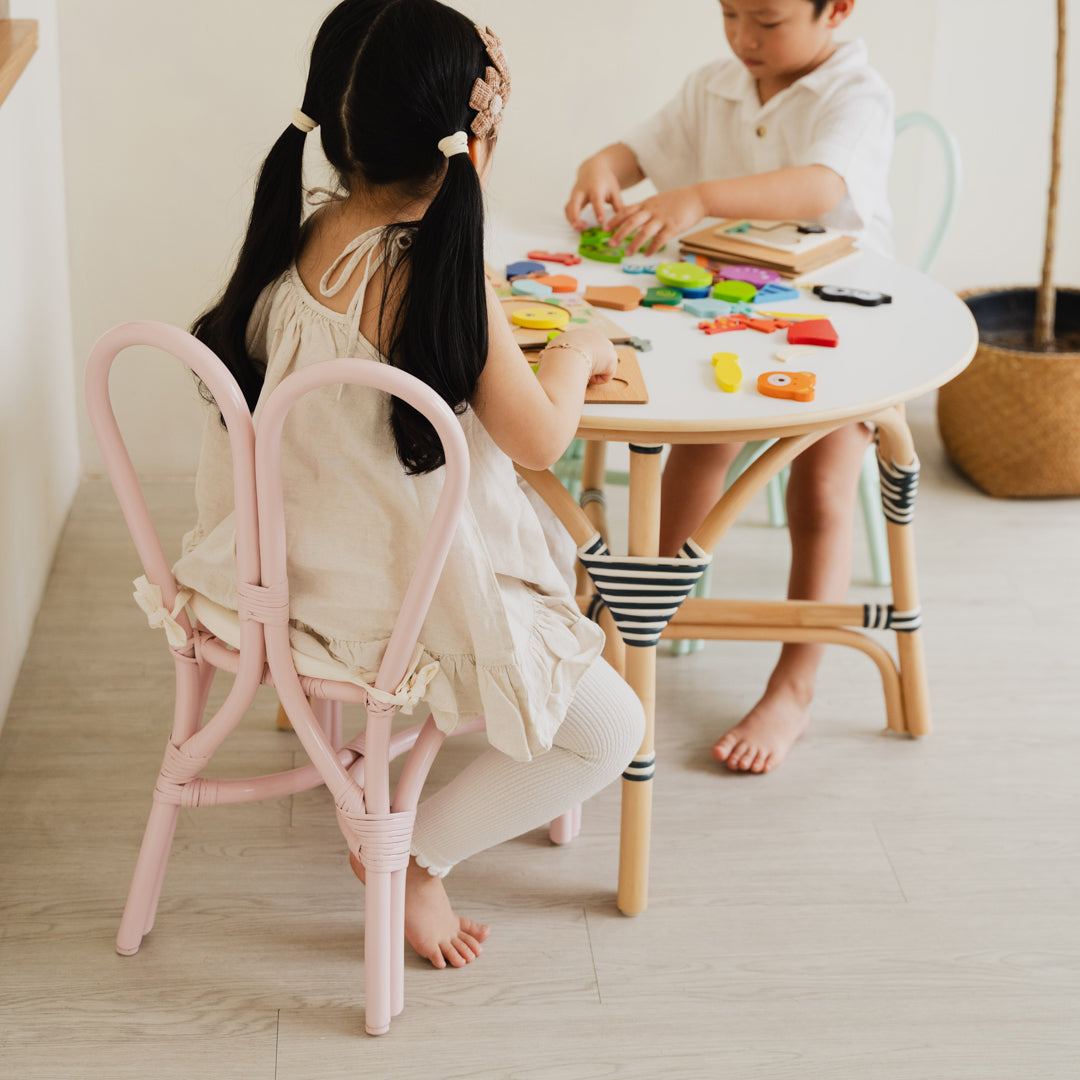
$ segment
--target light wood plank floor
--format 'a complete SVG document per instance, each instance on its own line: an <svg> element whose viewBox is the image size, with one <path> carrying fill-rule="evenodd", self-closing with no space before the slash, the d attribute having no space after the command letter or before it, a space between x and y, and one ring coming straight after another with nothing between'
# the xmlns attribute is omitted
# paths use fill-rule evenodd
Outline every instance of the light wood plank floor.
<svg viewBox="0 0 1080 1080"><path fill-rule="evenodd" d="M1080 874L1077 601L1080 596L1080 501L998 502L974 493L944 464L927 402L911 410L925 470L916 519L936 734L917 742L885 735L876 672L863 656L834 649L825 662L810 735L778 772L764 778L734 777L709 760L708 745L755 700L774 657L774 646L717 643L686 659L662 653L651 908L634 920L614 910L618 786L587 805L581 840L558 850L539 831L470 860L449 879L460 909L495 925L485 956L466 970L439 972L409 960L406 1011L382 1040L364 1036L362 1013L362 890L351 874L325 792L260 805L188 811L181 818L156 927L136 957L117 957L112 945L171 712L170 660L129 596L138 569L110 490L99 480L79 490L0 742L0 1076L6 1078L324 1080L337 1077L558 1080L737 1077L741 1080L1031 1080L1080 1076ZM756 504L721 549L714 587L732 594L781 596L787 543ZM214 766L219 772L275 771L300 759L293 735L274 730L268 694ZM154 483L148 490L167 539L175 543L192 513L190 484ZM474 738L448 747L433 777L438 784L481 745ZM852 596L881 596L858 580ZM857 578L867 577L860 537Z"/></svg>

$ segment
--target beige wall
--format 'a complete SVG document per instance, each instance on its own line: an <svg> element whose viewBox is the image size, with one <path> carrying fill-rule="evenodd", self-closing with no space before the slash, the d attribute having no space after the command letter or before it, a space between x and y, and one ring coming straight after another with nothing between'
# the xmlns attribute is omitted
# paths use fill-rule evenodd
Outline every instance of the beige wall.
<svg viewBox="0 0 1080 1080"><path fill-rule="evenodd" d="M79 461L75 426L75 395L69 308L54 0L15 0L12 17L39 19L40 47L0 109L0 724L3 718L33 624L55 548L78 479Z"/></svg>
<svg viewBox="0 0 1080 1080"><path fill-rule="evenodd" d="M312 28L330 5L324 0L147 3L143 0L60 0L65 141L71 233L72 309L78 364L102 329L129 318L156 318L186 325L219 286L246 218L253 174L300 97ZM1004 0L862 0L845 33L866 38L873 60L895 89L899 110L930 109L952 125L964 150L967 181L962 210L936 271L952 287L1032 280L1042 245L1042 196L1047 176L1053 4L1034 4L1019 10ZM515 92L490 190L495 211L531 204L549 212L563 201L577 161L672 94L687 70L726 51L717 0L684 0L667 6L652 0L548 0L543 4L494 0L459 0L458 6L499 30L514 68ZM119 412L134 435L138 460L146 473L183 474L193 470L196 451L188 439L194 413L189 381L167 364L132 356L124 370ZM936 162L916 134L900 145L892 187L900 256L912 261L930 220L939 185ZM1080 278L1080 248L1068 242L1080 223L1079 105L1069 110L1069 176L1062 207L1060 281ZM81 444L86 468L96 471L99 459L82 423ZM1080 49L1073 49L1072 86L1080 86Z"/></svg>

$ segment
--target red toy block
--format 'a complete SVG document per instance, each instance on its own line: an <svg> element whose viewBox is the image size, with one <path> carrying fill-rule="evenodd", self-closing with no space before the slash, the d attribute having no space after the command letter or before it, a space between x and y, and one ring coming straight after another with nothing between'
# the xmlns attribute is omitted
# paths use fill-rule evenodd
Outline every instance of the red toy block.
<svg viewBox="0 0 1080 1080"><path fill-rule="evenodd" d="M527 258L545 262L554 262L561 263L567 266L574 266L580 264L582 260L580 255L569 253L552 253L537 250L528 252Z"/></svg>
<svg viewBox="0 0 1080 1080"><path fill-rule="evenodd" d="M699 329L703 330L708 335L743 330L748 328L749 321L746 315L732 315L719 317L712 321L704 321L698 324Z"/></svg>
<svg viewBox="0 0 1080 1080"><path fill-rule="evenodd" d="M828 319L817 319L797 322L788 329L787 339L790 344L809 345L825 347L837 347L839 338L836 330Z"/></svg>

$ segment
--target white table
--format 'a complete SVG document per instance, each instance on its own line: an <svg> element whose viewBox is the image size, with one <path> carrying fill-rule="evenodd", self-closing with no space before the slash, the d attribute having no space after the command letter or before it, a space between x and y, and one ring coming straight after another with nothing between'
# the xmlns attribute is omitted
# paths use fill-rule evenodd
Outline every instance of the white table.
<svg viewBox="0 0 1080 1080"><path fill-rule="evenodd" d="M977 328L966 306L953 294L916 271L872 253L861 253L810 275L815 282L878 290L892 295L893 303L871 308L821 301L805 290L800 298L767 305L770 310L820 314L832 321L841 339L836 349L819 349L802 361L779 362L774 352L787 341L783 331L767 335L750 330L707 336L697 326L699 320L683 312L640 310L610 313L626 330L653 343L638 359L651 397L646 405L586 405L577 434L588 444L583 487L603 486L603 448L610 440L630 443L628 555L645 558L657 555L659 534L660 444L778 440L734 482L695 534L696 543L711 552L744 507L779 470L820 437L852 421L870 421L877 430L892 578L892 604L870 605L687 599L664 632L664 637L836 643L858 648L872 658L882 677L889 729L917 736L930 732L930 721L911 521L919 468L902 404L947 382L967 366L977 347ZM625 675L646 706L647 732L641 751L624 776L618 907L628 915L646 908L654 751L655 647L626 648ZM577 233L550 221L533 227L495 222L489 229L489 260L497 267L525 258L530 249L577 252ZM551 473L526 473L527 478L550 504L580 546L603 528L602 502L579 507ZM777 370L811 370L817 377L815 401L804 403L765 397L755 390L759 373ZM585 285L656 285L654 277L625 274L617 265L585 260L573 268L553 267L551 273L570 273ZM710 358L716 351L736 352L744 374L741 391L725 394L715 384ZM895 632L898 662L865 630ZM678 262L677 244L663 254Z"/></svg>

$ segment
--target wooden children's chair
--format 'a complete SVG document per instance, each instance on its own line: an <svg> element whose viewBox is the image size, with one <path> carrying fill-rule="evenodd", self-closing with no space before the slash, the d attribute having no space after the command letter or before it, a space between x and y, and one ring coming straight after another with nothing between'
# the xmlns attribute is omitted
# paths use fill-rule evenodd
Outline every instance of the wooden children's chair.
<svg viewBox="0 0 1080 1080"><path fill-rule="evenodd" d="M109 330L93 347L86 373L86 398L93 429L145 573L136 584L136 598L154 626L165 628L175 665L176 691L174 719L116 943L119 954L134 954L152 927L180 807L246 802L288 795L323 784L331 791L348 848L365 866L365 1022L368 1033L383 1034L403 1007L404 886L415 810L423 783L444 737L432 720L392 736L391 725L398 706L422 695L426 672L416 672L417 640L456 529L468 486L469 454L462 429L452 410L425 384L392 366L359 359L336 359L314 364L288 376L268 397L256 431L243 395L222 362L200 341L173 326L137 321ZM368 386L404 399L432 422L445 450L444 486L377 675L370 684L346 670L311 670L290 645L284 509L281 475L281 430L289 409L304 394L321 386L346 383ZM178 587L151 518L109 400L108 377L113 361L123 349L140 344L160 348L186 364L210 390L227 426L234 478L238 612L213 611L213 605L186 610L192 594ZM248 709L260 684L274 685L312 764L277 774L239 779L203 779L199 775ZM362 734L341 745L341 703L364 705L368 721ZM210 685L218 669L232 674L234 682L221 708L203 724ZM392 757L409 754L392 795L388 769Z"/></svg>

